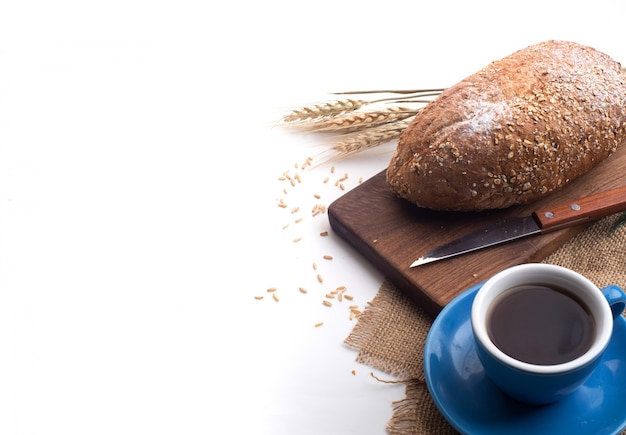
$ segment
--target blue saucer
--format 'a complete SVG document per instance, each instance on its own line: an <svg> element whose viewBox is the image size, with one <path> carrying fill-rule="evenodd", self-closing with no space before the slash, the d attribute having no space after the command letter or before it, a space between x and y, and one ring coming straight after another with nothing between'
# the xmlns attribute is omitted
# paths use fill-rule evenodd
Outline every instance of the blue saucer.
<svg viewBox="0 0 626 435"><path fill-rule="evenodd" d="M615 321L613 336L600 364L588 380L570 396L554 404L542 406L525 405L504 395L487 377L475 351L475 345L470 320L471 305L480 284L465 291L448 304L435 319L426 341L424 352L424 365L427 387L440 412L455 429L466 434L531 434L535 435L563 433L592 434L618 434L626 425L626 407L623 402L626 395L626 319L620 315Z"/></svg>

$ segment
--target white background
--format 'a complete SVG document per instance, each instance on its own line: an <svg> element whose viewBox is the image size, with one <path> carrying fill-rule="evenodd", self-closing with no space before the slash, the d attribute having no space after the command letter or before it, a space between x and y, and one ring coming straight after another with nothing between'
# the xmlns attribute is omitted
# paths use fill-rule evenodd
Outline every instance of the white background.
<svg viewBox="0 0 626 435"><path fill-rule="evenodd" d="M361 308L374 297L383 277L333 233L323 239L318 233L329 228L326 214L312 218L310 208L320 202L327 205L344 192L322 179L348 175L347 190L385 168L394 144L336 164L335 175L327 165L301 172L302 182L293 188L277 177L325 148L312 138L287 133L273 126L283 113L297 106L326 100L333 91L390 88L448 87L491 61L545 39L570 39L596 48L626 62L625 29L626 3L617 1L435 2L293 1L235 2L185 1L22 1L0 5L0 434L384 434L393 401L403 398L403 386L376 382L370 368L353 362L356 354L342 344L356 322L349 320L347 305L322 306L323 294L343 284ZM281 302L275 302L265 290L275 286ZM298 225L291 207L300 206ZM290 209L276 207L282 197Z"/></svg>

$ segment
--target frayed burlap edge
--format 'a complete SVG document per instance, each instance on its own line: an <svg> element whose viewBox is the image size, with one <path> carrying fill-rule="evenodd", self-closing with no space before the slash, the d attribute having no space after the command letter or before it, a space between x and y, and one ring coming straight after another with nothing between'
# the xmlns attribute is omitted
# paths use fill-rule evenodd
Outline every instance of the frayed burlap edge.
<svg viewBox="0 0 626 435"><path fill-rule="evenodd" d="M425 382L422 357L426 339L431 323L431 318L407 296L401 292L389 281L385 280L374 298L368 305L344 343L349 347L358 351L357 361L401 379L393 383L403 383L405 387L405 398L392 402L392 417L388 422L386 430L389 435L400 435L455 434L456 432L439 412L431 398ZM385 352L376 352L382 348Z"/></svg>
<svg viewBox="0 0 626 435"><path fill-rule="evenodd" d="M378 292L374 299L369 303L350 334L343 342L349 347L359 352L356 357L357 362L371 366L394 376L410 379L420 376L423 381L423 363L421 357L416 359L416 355L422 355L426 337L431 323L423 321L428 317L425 312L403 293L398 291L396 287L389 281L385 280L380 287ZM381 347L385 352L380 352ZM407 359L407 355L413 356Z"/></svg>
<svg viewBox="0 0 626 435"><path fill-rule="evenodd" d="M388 421L386 430L389 435L429 435L433 434L444 435L454 435L458 432L445 420L432 400L424 381L414 379L405 382L405 399L392 402L392 418Z"/></svg>
<svg viewBox="0 0 626 435"><path fill-rule="evenodd" d="M385 278L377 294L367 307L345 342L348 347L358 351L356 360L394 376L404 378L400 382L405 384L405 398L392 403L392 415L387 426L387 434L394 435L452 434L457 433L442 416L432 400L425 383L422 363L423 347L431 322L430 317ZM545 259L544 263L556 264L576 270L586 276L599 287L614 284L626 289L626 224L626 214L618 214L601 220L582 232ZM408 319L409 329L417 326L417 332L407 336L416 345L405 354L408 348L395 344L385 333L384 325L399 325L393 321L407 321L393 317L402 316L397 312L401 310ZM626 435L626 430L621 434Z"/></svg>

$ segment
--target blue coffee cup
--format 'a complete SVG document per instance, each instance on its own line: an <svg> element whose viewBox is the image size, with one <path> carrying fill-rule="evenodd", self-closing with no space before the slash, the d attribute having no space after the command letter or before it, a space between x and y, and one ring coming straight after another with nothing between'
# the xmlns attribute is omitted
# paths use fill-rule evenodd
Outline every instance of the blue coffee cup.
<svg viewBox="0 0 626 435"><path fill-rule="evenodd" d="M539 405L556 402L576 390L591 374L598 364L611 338L614 319L622 313L626 306L626 295L618 286L611 286L600 289L587 278L576 272L560 266L546 264L532 263L512 267L504 270L490 278L477 293L472 305L471 316L471 323L476 343L477 353L488 377L506 394L513 398L526 403ZM569 360L556 363L541 363L529 362L508 354L495 344L489 331L497 326L489 323L495 306L510 294L528 285L540 285L549 288L565 289L581 305L592 320L593 328L589 335L589 344L583 352ZM527 322L534 322L533 327L539 324L530 311ZM546 345L537 342L537 346Z"/></svg>

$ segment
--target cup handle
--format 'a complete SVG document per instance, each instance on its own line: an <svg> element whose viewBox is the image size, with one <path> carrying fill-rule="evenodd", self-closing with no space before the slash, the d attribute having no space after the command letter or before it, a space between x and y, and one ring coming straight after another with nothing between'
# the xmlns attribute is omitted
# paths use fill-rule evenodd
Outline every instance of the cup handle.
<svg viewBox="0 0 626 435"><path fill-rule="evenodd" d="M619 287L615 285L611 285L603 288L601 290L608 302L611 308L614 319L621 315L626 307L626 295L623 290Z"/></svg>

